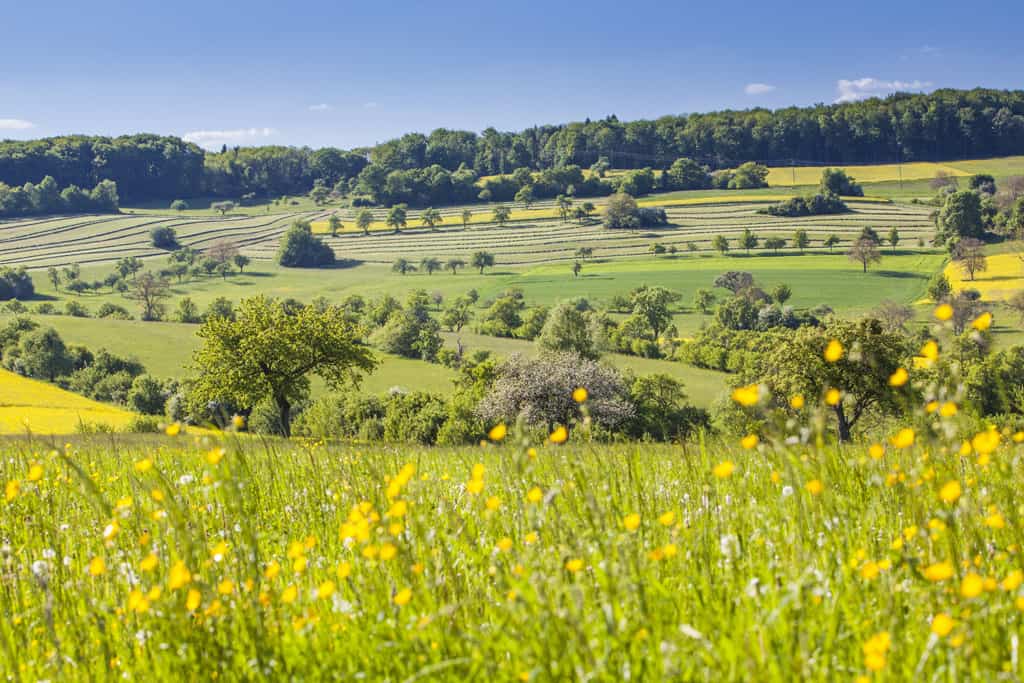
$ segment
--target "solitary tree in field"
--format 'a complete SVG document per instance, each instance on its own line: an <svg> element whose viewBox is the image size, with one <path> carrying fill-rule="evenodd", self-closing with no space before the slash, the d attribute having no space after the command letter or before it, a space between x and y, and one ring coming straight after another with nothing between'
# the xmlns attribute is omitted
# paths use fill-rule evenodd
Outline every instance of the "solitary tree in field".
<svg viewBox="0 0 1024 683"><path fill-rule="evenodd" d="M420 217L423 225L428 226L431 230L435 230L437 225L443 222L443 217L437 209L431 207L423 210Z"/></svg>
<svg viewBox="0 0 1024 683"><path fill-rule="evenodd" d="M343 226L342 222L339 217L335 214L331 214L328 220L328 225L331 236L336 236L342 227Z"/></svg>
<svg viewBox="0 0 1024 683"><path fill-rule="evenodd" d="M724 256L730 250L729 240L723 235L716 235L712 241L712 246L719 254Z"/></svg>
<svg viewBox="0 0 1024 683"><path fill-rule="evenodd" d="M484 251L478 251L472 254L470 261L471 266L478 269L480 274L482 275L485 268L494 266L495 262L494 254Z"/></svg>
<svg viewBox="0 0 1024 683"><path fill-rule="evenodd" d="M572 270L573 270L574 277L578 277L582 269L582 264L578 260L574 262Z"/></svg>
<svg viewBox="0 0 1024 683"><path fill-rule="evenodd" d="M891 246L893 255L895 255L897 246L900 241L900 236L897 228L893 227L889 232L888 237L888 241Z"/></svg>
<svg viewBox="0 0 1024 683"><path fill-rule="evenodd" d="M837 246L841 241L838 235L831 234L823 243L829 250L832 254L834 246Z"/></svg>
<svg viewBox="0 0 1024 683"><path fill-rule="evenodd" d="M409 272L412 272L416 270L415 266L406 259L400 257L393 262L392 271L397 272L404 276Z"/></svg>
<svg viewBox="0 0 1024 683"><path fill-rule="evenodd" d="M51 266L47 270L47 276L49 280L53 286L55 290L60 290L61 275L56 267Z"/></svg>
<svg viewBox="0 0 1024 683"><path fill-rule="evenodd" d="M210 205L210 209L220 212L223 218L227 213L232 211L236 206L235 202L231 201L221 201L219 202L215 202Z"/></svg>
<svg viewBox="0 0 1024 683"><path fill-rule="evenodd" d="M532 185L525 185L519 189L514 197L515 201L519 202L523 204L524 209L529 209L530 205L534 202L534 193Z"/></svg>
<svg viewBox="0 0 1024 683"><path fill-rule="evenodd" d="M953 257L964 273L968 276L970 281L974 281L976 273L987 271L987 260L983 251L984 243L974 238L968 237L960 240L955 247Z"/></svg>
<svg viewBox="0 0 1024 683"><path fill-rule="evenodd" d="M463 259L457 258L453 258L448 260L445 264L445 268L451 271L453 275L456 275L458 269L465 267L466 263Z"/></svg>
<svg viewBox="0 0 1024 683"><path fill-rule="evenodd" d="M468 209L462 210L461 218L464 230L470 222L473 215L472 211Z"/></svg>
<svg viewBox="0 0 1024 683"><path fill-rule="evenodd" d="M593 256L593 247L579 247L576 252L576 256L585 260Z"/></svg>
<svg viewBox="0 0 1024 683"><path fill-rule="evenodd" d="M848 256L851 260L861 264L864 272L866 273L870 263L876 263L881 261L881 256L877 247L877 242L866 237L861 237L855 241L848 252Z"/></svg>
<svg viewBox="0 0 1024 683"><path fill-rule="evenodd" d="M406 226L407 220L407 205L403 203L392 206L386 218L386 224L393 228L394 232L397 233Z"/></svg>
<svg viewBox="0 0 1024 683"><path fill-rule="evenodd" d="M779 249L784 248L786 244L786 240L778 237L770 237L765 240L764 244L766 248L772 250L773 254L777 255Z"/></svg>
<svg viewBox="0 0 1024 683"><path fill-rule="evenodd" d="M794 246L802 253L810 244L810 240L807 231L802 229L800 229L794 232L793 242Z"/></svg>
<svg viewBox="0 0 1024 683"><path fill-rule="evenodd" d="M204 343L194 354L192 368L195 372L193 389L196 399L206 404L231 403L248 409L265 399L270 399L278 410L282 435L290 436L292 405L309 394L309 375L316 374L331 388L337 390L357 384L362 373L372 371L376 364L371 351L363 344L343 311L335 306L322 311L310 305L291 310L280 301L259 296L241 301L234 318L215 316L208 319L196 334Z"/></svg>
<svg viewBox="0 0 1024 683"><path fill-rule="evenodd" d="M559 194L556 199L556 203L558 208L561 219L565 223L568 219L573 202L572 199L563 194Z"/></svg>
<svg viewBox="0 0 1024 683"><path fill-rule="evenodd" d="M498 205L493 210L493 218L501 228L511 215L511 210L507 207L503 205Z"/></svg>
<svg viewBox="0 0 1024 683"><path fill-rule="evenodd" d="M369 229L374 220L373 212L368 209L364 208L356 215L356 226L362 231L364 235L369 235Z"/></svg>
<svg viewBox="0 0 1024 683"><path fill-rule="evenodd" d="M242 254L236 254L233 260L240 273L244 272L244 268L250 264L251 260L249 257Z"/></svg>
<svg viewBox="0 0 1024 683"><path fill-rule="evenodd" d="M227 239L219 239L210 245L206 251L206 256L219 263L229 262L239 253L237 244Z"/></svg>
<svg viewBox="0 0 1024 683"><path fill-rule="evenodd" d="M428 275L432 275L432 273L441 269L442 265L439 259L432 257L426 257L421 260L420 269L426 271Z"/></svg>
<svg viewBox="0 0 1024 683"><path fill-rule="evenodd" d="M582 207L585 219L589 220L590 216L596 211L596 207L593 203L588 201L589 202L583 202Z"/></svg>
<svg viewBox="0 0 1024 683"><path fill-rule="evenodd" d="M789 285L781 283L772 290L771 295L776 302L781 305L785 304L792 296L792 291Z"/></svg>
<svg viewBox="0 0 1024 683"><path fill-rule="evenodd" d="M745 228L740 238L739 243L740 247L745 249L747 254L749 255L751 249L757 247L759 242L758 238L749 228Z"/></svg>
<svg viewBox="0 0 1024 683"><path fill-rule="evenodd" d="M141 319L145 321L162 319L165 308L163 301L170 297L170 285L166 279L151 272L145 272L134 279L131 289L126 293L126 297L139 303L142 308Z"/></svg>

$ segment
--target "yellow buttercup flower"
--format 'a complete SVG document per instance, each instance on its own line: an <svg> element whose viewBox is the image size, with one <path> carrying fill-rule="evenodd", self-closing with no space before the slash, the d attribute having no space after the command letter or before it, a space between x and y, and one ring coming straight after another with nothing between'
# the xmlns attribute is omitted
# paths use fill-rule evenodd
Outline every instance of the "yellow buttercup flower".
<svg viewBox="0 0 1024 683"><path fill-rule="evenodd" d="M991 312L984 312L972 322L972 327L976 330L981 331L985 331L989 329L993 321L993 316Z"/></svg>
<svg viewBox="0 0 1024 683"><path fill-rule="evenodd" d="M30 465L26 479L30 482L37 482L43 477L44 469L42 465L38 463L34 463Z"/></svg>
<svg viewBox="0 0 1024 683"><path fill-rule="evenodd" d="M939 613L932 618L931 625L931 632L940 637L946 637L952 631L955 626L955 620L946 613Z"/></svg>
<svg viewBox="0 0 1024 683"><path fill-rule="evenodd" d="M526 500L531 503L536 504L540 503L543 499L543 491L538 487L533 487L527 492L526 496Z"/></svg>
<svg viewBox="0 0 1024 683"><path fill-rule="evenodd" d="M191 573L183 561L179 560L172 565L169 575L168 585L171 590L176 590L190 583L192 579Z"/></svg>
<svg viewBox="0 0 1024 683"><path fill-rule="evenodd" d="M628 531L632 532L637 530L641 523L641 516L637 513L632 513L625 516L622 521L624 526Z"/></svg>
<svg viewBox="0 0 1024 683"><path fill-rule="evenodd" d="M191 612L199 608L201 601L201 594L199 590L194 589L190 589L187 594L185 605L187 610Z"/></svg>
<svg viewBox="0 0 1024 683"><path fill-rule="evenodd" d="M891 374L888 381L890 386L895 387L901 387L905 385L909 379L909 373L905 368L899 367L896 371Z"/></svg>
<svg viewBox="0 0 1024 683"><path fill-rule="evenodd" d="M948 562L939 562L925 567L922 572L924 577L928 580L934 582L938 582L946 580L952 577L954 573L953 566Z"/></svg>
<svg viewBox="0 0 1024 683"><path fill-rule="evenodd" d="M103 557L93 557L88 564L88 573L92 576L98 576L104 574L106 571L106 564Z"/></svg>
<svg viewBox="0 0 1024 683"><path fill-rule="evenodd" d="M759 437L755 434L749 434L741 439L741 444L744 449L753 449L758 445L759 441Z"/></svg>
<svg viewBox="0 0 1024 683"><path fill-rule="evenodd" d="M915 441L915 431L911 428L903 428L896 435L890 438L890 442L894 447L902 449L907 448L913 445Z"/></svg>
<svg viewBox="0 0 1024 683"><path fill-rule="evenodd" d="M834 339L829 342L824 351L824 359L830 363L835 363L843 357L844 351L843 345L837 340Z"/></svg>
<svg viewBox="0 0 1024 683"><path fill-rule="evenodd" d="M948 321L953 315L954 311L952 306L946 302L934 308L934 314L935 318L941 321Z"/></svg>
<svg viewBox="0 0 1024 683"><path fill-rule="evenodd" d="M831 388L826 391L825 398L825 402L830 406L834 406L838 405L841 399L841 394L839 390L834 388Z"/></svg>
<svg viewBox="0 0 1024 683"><path fill-rule="evenodd" d="M579 559L569 559L565 565L565 569L572 573L576 573L582 569L584 565L583 560Z"/></svg>
<svg viewBox="0 0 1024 683"><path fill-rule="evenodd" d="M549 439L552 443L559 444L564 443L568 437L568 430L563 426L559 426L549 435Z"/></svg>
<svg viewBox="0 0 1024 683"><path fill-rule="evenodd" d="M165 431L168 436L176 436L180 433L181 429L181 424L178 422L174 422L166 427Z"/></svg>
<svg viewBox="0 0 1024 683"><path fill-rule="evenodd" d="M676 513L673 511L667 511L658 517L658 522L663 526L667 527L673 525L676 519Z"/></svg>
<svg viewBox="0 0 1024 683"><path fill-rule="evenodd" d="M939 496L942 501L947 504L955 503L960 497L962 493L962 488L960 483L955 480L951 480L942 486L939 492Z"/></svg>
<svg viewBox="0 0 1024 683"><path fill-rule="evenodd" d="M748 407L754 406L759 402L760 396L760 388L758 384L753 384L735 389L732 393L732 399L736 402L743 406Z"/></svg>
<svg viewBox="0 0 1024 683"><path fill-rule="evenodd" d="M149 471L153 468L153 463L152 459L148 458L143 459L138 461L134 464L135 471L141 474Z"/></svg>
<svg viewBox="0 0 1024 683"><path fill-rule="evenodd" d="M409 603L412 597L412 590L409 588L400 589L394 596L393 603L401 607Z"/></svg>
<svg viewBox="0 0 1024 683"><path fill-rule="evenodd" d="M139 566L140 570L148 572L156 568L159 562L157 555L151 553L140 562Z"/></svg>
<svg viewBox="0 0 1024 683"><path fill-rule="evenodd" d="M15 499L20 493L20 482L17 480L9 480L5 487L5 501L9 503Z"/></svg>
<svg viewBox="0 0 1024 683"><path fill-rule="evenodd" d="M874 443L870 445L868 452L871 458L875 460L881 459L885 453L885 447L878 443Z"/></svg>
<svg viewBox="0 0 1024 683"><path fill-rule="evenodd" d="M714 476L720 479L728 478L735 471L735 465L732 461L726 460L719 463L713 467L712 472Z"/></svg>
<svg viewBox="0 0 1024 683"><path fill-rule="evenodd" d="M795 410L799 410L803 408L805 404L805 397L801 394L796 394L790 398L789 403L791 408Z"/></svg>
<svg viewBox="0 0 1024 683"><path fill-rule="evenodd" d="M969 599L976 597L982 593L984 589L984 579L976 573L972 572L966 575L961 582L960 593L962 597Z"/></svg>
<svg viewBox="0 0 1024 683"><path fill-rule="evenodd" d="M490 429L488 433L488 437L491 441L498 442L504 439L507 434L507 426L503 423L499 423Z"/></svg>
<svg viewBox="0 0 1024 683"><path fill-rule="evenodd" d="M573 400L578 403L585 403L588 399L588 392L586 388L580 387L573 391L572 396Z"/></svg>
<svg viewBox="0 0 1024 683"><path fill-rule="evenodd" d="M823 492L824 488L824 484L818 479L813 479L815 480L808 481L805 485L806 490L813 496L818 496Z"/></svg>

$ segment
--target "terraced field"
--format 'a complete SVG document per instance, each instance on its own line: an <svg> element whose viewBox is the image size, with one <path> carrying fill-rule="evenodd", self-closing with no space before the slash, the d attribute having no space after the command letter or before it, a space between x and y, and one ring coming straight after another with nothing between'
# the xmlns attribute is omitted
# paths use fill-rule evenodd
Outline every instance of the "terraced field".
<svg viewBox="0 0 1024 683"><path fill-rule="evenodd" d="M852 213L794 219L759 215L756 210L770 203L762 200L729 203L714 202L703 204L664 205L672 226L634 231L605 229L598 223L582 226L574 222L563 223L557 218L518 222L502 227L492 223L465 228L452 226L433 231L421 229L405 230L401 234L341 235L329 240L339 255L371 263L389 263L399 256L413 260L428 256L442 257L464 256L475 250L485 249L495 254L501 264L510 266L572 260L580 247L590 247L599 258L647 255L653 242L687 252L690 242L700 251L709 251L716 235L735 238L747 227L762 238L776 236L790 240L797 229L808 230L813 249L824 249L822 243L830 234L837 234L846 245L868 225L884 236L892 226L898 229L904 246L916 245L919 239L930 240L934 230L927 206L879 203L870 201L848 201ZM275 248L273 244L258 244L249 249L256 256L269 259Z"/></svg>
<svg viewBox="0 0 1024 683"><path fill-rule="evenodd" d="M182 244L200 249L219 239L230 239L246 250L252 246L265 243L275 245L283 232L296 217L319 218L320 212L261 217L193 218L122 215L114 216L85 215L0 222L0 266L26 266L30 268L39 268L77 263L84 265L114 261L126 256L149 257L167 253L152 246L149 233L156 227L164 226L174 228Z"/></svg>
<svg viewBox="0 0 1024 683"><path fill-rule="evenodd" d="M514 212L511 221L502 227L491 221L490 207L474 207L475 221L463 228L460 206L444 210L445 222L435 231L413 226L399 233L376 231L367 236L355 232L350 222L342 234L327 238L340 257L372 263L391 263L398 255L406 258L462 256L481 248L495 253L503 265L523 265L572 259L579 247L590 247L600 257L627 257L647 254L653 242L685 251L691 242L697 250L708 251L716 234L734 238L747 227L763 238L774 235L789 239L797 228L809 231L813 248L822 249L822 241L833 232L847 243L867 225L883 233L897 226L905 245L916 244L918 239L929 239L933 229L926 206L887 203L869 199L849 201L851 214L790 219L757 214L757 210L784 196L755 195L688 199L643 199L642 205L664 207L672 224L666 228L636 231L604 229L596 220L587 225L561 221L550 202ZM161 225L175 229L182 244L201 249L219 239L231 239L253 258L272 259L280 236L292 221L300 217L321 223L328 214L322 211L263 216L212 218L142 215L80 216L0 222L0 265L24 265L30 268L111 262L125 256L152 257L167 253L150 245L150 230ZM411 213L409 226L418 225L418 212Z"/></svg>

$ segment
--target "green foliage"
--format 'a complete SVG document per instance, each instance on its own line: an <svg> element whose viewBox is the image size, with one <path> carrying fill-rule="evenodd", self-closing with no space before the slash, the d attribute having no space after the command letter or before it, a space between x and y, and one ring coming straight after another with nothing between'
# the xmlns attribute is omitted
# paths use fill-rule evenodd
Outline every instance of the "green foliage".
<svg viewBox="0 0 1024 683"><path fill-rule="evenodd" d="M634 379L629 390L630 399L635 408L634 416L626 430L632 438L662 441L685 440L698 430L707 428L709 424L708 417L705 411L688 405L683 384L673 377L663 374L652 374Z"/></svg>
<svg viewBox="0 0 1024 683"><path fill-rule="evenodd" d="M948 240L954 238L971 237L980 238L984 232L981 208L981 201L978 193L971 191L957 191L947 195L944 203L938 215L937 222L942 238Z"/></svg>
<svg viewBox="0 0 1024 683"><path fill-rule="evenodd" d="M819 188L819 194L823 195L850 196L863 196L863 189L860 185L856 183L854 178L850 176L842 169L828 168L823 170Z"/></svg>
<svg viewBox="0 0 1024 683"><path fill-rule="evenodd" d="M250 408L265 397L273 400L280 414L285 435L289 435L292 404L308 394L309 374L319 375L331 388L357 382L361 372L371 372L377 364L370 351L360 344L350 324L340 309L333 307L321 313L308 306L290 313L282 303L261 296L242 300L233 320L218 316L208 319L197 333L204 345L194 353L193 398L200 403L228 402Z"/></svg>
<svg viewBox="0 0 1024 683"><path fill-rule="evenodd" d="M24 266L16 268L6 267L0 267L0 301L15 299L22 301L32 298L35 293L34 282Z"/></svg>
<svg viewBox="0 0 1024 683"><path fill-rule="evenodd" d="M148 375L140 375L134 378L126 398L127 406L132 410L139 413L153 415L163 415L167 396L162 383Z"/></svg>
<svg viewBox="0 0 1024 683"><path fill-rule="evenodd" d="M447 419L447 405L441 397L420 391L408 393L395 393L388 400L386 406L386 415L383 422L384 430L383 435L386 442L432 444L436 442L439 431Z"/></svg>
<svg viewBox="0 0 1024 683"><path fill-rule="evenodd" d="M603 331L599 324L595 324L590 313L580 311L570 303L559 303L551 309L537 339L537 346L541 351L566 352L572 353L586 359L595 360L602 354Z"/></svg>
<svg viewBox="0 0 1024 683"><path fill-rule="evenodd" d="M301 219L295 221L283 236L277 256L277 260L280 265L287 267L320 267L333 264L335 260L335 255L332 249L321 240L313 235L310 223Z"/></svg>

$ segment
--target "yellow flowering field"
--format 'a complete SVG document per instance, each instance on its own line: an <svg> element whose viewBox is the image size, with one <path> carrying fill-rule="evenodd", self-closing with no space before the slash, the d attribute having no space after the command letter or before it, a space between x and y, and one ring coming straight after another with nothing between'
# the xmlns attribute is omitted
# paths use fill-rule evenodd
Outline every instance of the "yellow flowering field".
<svg viewBox="0 0 1024 683"><path fill-rule="evenodd" d="M0 528L0 670L14 680L188 679L415 680L909 680L1014 679L1024 674L1016 649L1024 615L1019 473L1024 463L1024 435L995 426L964 434L954 394L920 407L916 417L876 440L849 446L825 445L820 416L841 397L834 388L818 400L790 397L796 418L770 421L738 443L715 441L682 446L591 443L585 425L556 428L542 444L503 424L494 425L485 444L459 449L256 442L227 433L187 436L175 426L159 437L82 438L57 450L11 443L0 458L4 497ZM765 402L765 388L753 385L735 390L732 400L752 409ZM833 363L848 351L833 340L822 352ZM919 371L899 369L889 384L903 387ZM920 353L930 363L940 357L933 340ZM572 396L585 405L588 393L581 387Z"/></svg>
<svg viewBox="0 0 1024 683"><path fill-rule="evenodd" d="M975 273L975 281L970 281L956 261L948 263L944 271L955 291L966 289L977 289L981 294L984 301L1006 300L1024 287L1024 262L1014 253L1003 253L986 256L987 268L984 272Z"/></svg>
<svg viewBox="0 0 1024 683"><path fill-rule="evenodd" d="M88 399L45 382L24 377L0 368L0 434L24 434L29 431L38 434L74 434L81 424L102 425L116 429L124 429L136 416L128 411Z"/></svg>
<svg viewBox="0 0 1024 683"><path fill-rule="evenodd" d="M833 167L843 169L860 183L896 181L902 176L903 181L932 179L940 171L956 177L969 177L972 172L958 168L953 164L946 164L931 162L913 162L901 164L883 164L844 166L838 165ZM770 167L767 181L770 186L814 185L819 183L824 166L799 166L794 168L790 167Z"/></svg>

